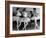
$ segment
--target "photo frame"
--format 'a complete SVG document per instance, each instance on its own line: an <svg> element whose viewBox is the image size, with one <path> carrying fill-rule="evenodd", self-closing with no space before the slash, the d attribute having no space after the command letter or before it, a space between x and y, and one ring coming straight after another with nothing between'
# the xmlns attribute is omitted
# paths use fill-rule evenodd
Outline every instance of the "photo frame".
<svg viewBox="0 0 46 38"><path fill-rule="evenodd" d="M23 36L27 36L40 35L44 35L45 33L45 10L44 3L40 3L32 2L27 2L13 1L5 1L5 37L14 37Z"/></svg>

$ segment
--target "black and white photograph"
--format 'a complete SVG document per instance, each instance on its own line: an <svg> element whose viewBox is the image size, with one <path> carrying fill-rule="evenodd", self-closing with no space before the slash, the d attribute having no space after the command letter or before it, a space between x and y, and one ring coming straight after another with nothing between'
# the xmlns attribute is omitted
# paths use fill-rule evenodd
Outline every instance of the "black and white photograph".
<svg viewBox="0 0 46 38"><path fill-rule="evenodd" d="M14 7L12 8L13 10L13 16L12 17L13 23L12 27L13 25L13 30L18 30L16 31L21 30L29 30L36 29L40 29L40 17L39 12L40 14L40 8L28 8L18 7Z"/></svg>

